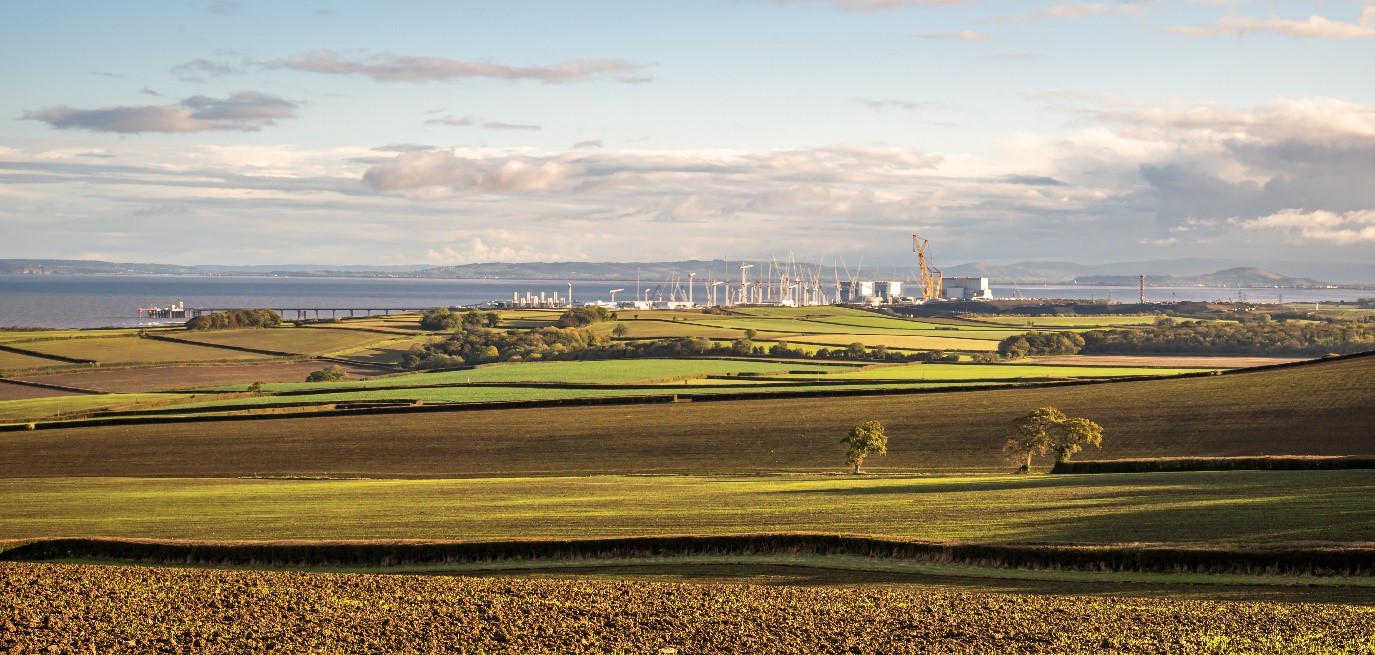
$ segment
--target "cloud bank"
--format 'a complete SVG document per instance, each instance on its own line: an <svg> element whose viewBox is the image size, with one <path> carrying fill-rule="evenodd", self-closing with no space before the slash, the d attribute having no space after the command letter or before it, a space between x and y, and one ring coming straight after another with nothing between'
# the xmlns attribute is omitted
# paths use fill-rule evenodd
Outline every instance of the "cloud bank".
<svg viewBox="0 0 1375 655"><path fill-rule="evenodd" d="M196 95L171 105L147 106L119 106L94 109L82 109L60 106L25 112L21 119L41 121L57 129L73 129L130 134L157 132L164 133L180 133L214 131L257 131L276 124L276 120L294 118L299 104L271 95L243 90L224 99Z"/></svg>
<svg viewBox="0 0 1375 655"><path fill-rule="evenodd" d="M573 60L549 66L518 66L489 62L457 60L439 57L425 57L380 53L361 59L349 59L332 50L317 50L306 54L270 63L267 67L333 75L359 75L381 82L421 84L431 82L481 78L536 81L548 84L560 84L596 81L609 78L626 83L646 82L647 77L640 65L620 60L608 59L589 59Z"/></svg>

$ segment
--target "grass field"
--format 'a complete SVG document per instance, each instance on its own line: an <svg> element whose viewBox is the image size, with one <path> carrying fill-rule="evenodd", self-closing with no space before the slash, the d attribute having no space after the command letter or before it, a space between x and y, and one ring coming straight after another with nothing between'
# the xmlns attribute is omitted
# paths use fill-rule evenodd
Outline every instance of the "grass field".
<svg viewBox="0 0 1375 655"><path fill-rule="evenodd" d="M1375 533L1375 514L1368 509L1375 492L1375 471L1323 472L1256 472L984 477L980 478L811 476L495 478L440 480L285 480L89 478L0 480L0 494L9 509L0 518L0 533L9 537L76 536L228 540L407 538L446 539L582 538L671 534L737 534L786 531L865 534L975 543L1144 543L1256 545L1309 542L1368 542Z"/></svg>
<svg viewBox="0 0 1375 655"><path fill-rule="evenodd" d="M0 371L55 367L72 366L68 363L56 360L5 351L0 351Z"/></svg>
<svg viewBox="0 0 1375 655"><path fill-rule="evenodd" d="M92 329L0 329L0 343L20 345L24 342L81 338L96 338L120 336L132 336L138 334L136 329L103 329Z"/></svg>
<svg viewBox="0 0 1375 655"><path fill-rule="evenodd" d="M80 359L87 359L106 364L139 363L263 359L265 356L204 346L199 346L126 336L114 337L83 338L23 343L22 347L27 350Z"/></svg>
<svg viewBox="0 0 1375 655"><path fill-rule="evenodd" d="M491 364L466 370L396 375L365 381L337 383L290 383L265 385L265 389L270 391L367 388L382 386L458 384L473 382L556 382L613 384L680 379L688 376L711 375L782 373L790 371L806 371L820 375L845 368L815 365L805 362L779 362L719 359L633 359L623 360L559 361Z"/></svg>
<svg viewBox="0 0 1375 655"><path fill-rule="evenodd" d="M319 355L358 348L396 338L368 331L328 328L312 328L281 327L267 329L200 331L189 331L175 335L181 339L214 345L225 345L305 355Z"/></svg>
<svg viewBox="0 0 1375 655"><path fill-rule="evenodd" d="M1155 315L1133 316L1113 316L979 316L974 319L982 323L993 323L1007 325L1019 328L1056 329L1085 328L1090 329L1153 325L1156 320Z"/></svg>
<svg viewBox="0 0 1375 655"><path fill-rule="evenodd" d="M929 380L1002 379L1053 378L1077 378L1091 376L1116 377L1164 375L1204 372L1212 369L1125 367L1095 367L1087 370L1083 367L1024 364L1013 366L1002 364L949 364L916 363L901 365L865 367L857 370L836 372L827 377L838 379L906 379Z"/></svg>
<svg viewBox="0 0 1375 655"><path fill-rule="evenodd" d="M1265 366L1305 361L1300 358L1271 357L1223 356L1179 356L1123 355L1119 356L1107 355L1075 355L1069 356L1034 357L1010 362L1015 365L1028 364L1051 365L1128 367L1206 368L1228 369Z"/></svg>
<svg viewBox="0 0 1375 655"><path fill-rule="evenodd" d="M356 361L387 365L394 365L399 363L407 352L415 345L422 345L443 337L440 335L423 334L423 335L397 339L379 343L366 347L341 351L334 355Z"/></svg>
<svg viewBox="0 0 1375 655"><path fill-rule="evenodd" d="M936 336L853 334L832 334L800 335L788 340L791 342L816 344L833 348L838 346L843 347L855 342L859 342L870 348L880 345L885 345L892 349L917 350L923 351L938 350L992 352L997 350L998 341L989 339L967 338L940 335ZM960 334L952 331L951 335Z"/></svg>
<svg viewBox="0 0 1375 655"><path fill-rule="evenodd" d="M323 368L326 364L316 361L275 361L259 363L167 366L115 369L96 369L17 376L21 379L51 384L121 393L133 393L230 385L246 386L255 382L301 382L312 372ZM351 377L364 377L384 372L377 369L344 366Z"/></svg>
<svg viewBox="0 0 1375 655"><path fill-rule="evenodd" d="M25 400L16 400L0 403L0 421L22 421L39 419L56 415L119 407L131 407L152 404L158 405L178 400L184 396L157 394L110 394L106 395L66 395Z"/></svg>
<svg viewBox="0 0 1375 655"><path fill-rule="evenodd" d="M573 475L607 473L707 473L779 471L834 471L841 466L837 443L846 430L863 420L882 420L890 436L889 455L867 465L877 471L1004 472L1014 468L1002 450L1008 420L1046 404L1098 422L1105 429L1104 448L1081 454L1081 458L1257 455L1375 455L1369 426L1375 423L1375 357L1358 357L1278 369L1227 375L1074 386L900 395L667 404L650 406L608 406L366 416L339 416L183 425L117 426L7 433L0 437L9 448L0 451L0 478L57 475L217 477L273 473L349 472L377 476Z"/></svg>

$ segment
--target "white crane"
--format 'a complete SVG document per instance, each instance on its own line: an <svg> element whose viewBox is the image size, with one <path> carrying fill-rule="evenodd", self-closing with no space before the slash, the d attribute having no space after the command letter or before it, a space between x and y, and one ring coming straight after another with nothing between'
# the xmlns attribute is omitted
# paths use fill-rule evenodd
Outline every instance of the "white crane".
<svg viewBox="0 0 1375 655"><path fill-rule="evenodd" d="M749 289L747 283L747 270L754 267L754 265L742 263L740 267L741 280L740 285L740 304L749 304L750 300L749 293Z"/></svg>
<svg viewBox="0 0 1375 655"><path fill-rule="evenodd" d="M626 290L623 288L614 289L610 290L611 300L612 305L615 306L615 294Z"/></svg>
<svg viewBox="0 0 1375 655"><path fill-rule="evenodd" d="M695 306L693 300L693 292L694 280L696 273L694 272L689 272L688 301L690 307Z"/></svg>

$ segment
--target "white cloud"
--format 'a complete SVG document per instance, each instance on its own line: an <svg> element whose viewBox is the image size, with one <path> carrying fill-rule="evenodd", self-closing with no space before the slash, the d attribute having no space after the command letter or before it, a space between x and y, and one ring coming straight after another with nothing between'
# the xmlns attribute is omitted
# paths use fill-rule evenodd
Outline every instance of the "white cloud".
<svg viewBox="0 0 1375 655"><path fill-rule="evenodd" d="M1366 6L1355 24L1313 15L1303 20L1230 15L1219 18L1217 22L1207 27L1195 27L1181 26L1169 28L1167 32L1200 37L1234 36L1241 37L1253 34L1273 34L1306 39L1354 39L1375 38L1375 6Z"/></svg>
<svg viewBox="0 0 1375 655"><path fill-rule="evenodd" d="M1140 6L1130 3L1118 4L1094 3L1082 3L1062 4L1039 8L1031 11L992 17L987 22L994 24L1019 23L1025 24L1049 20L1075 20L1097 16L1126 17L1135 17L1143 15L1144 11Z"/></svg>
<svg viewBox="0 0 1375 655"><path fill-rule="evenodd" d="M971 42L990 42L996 39L986 34L973 30L963 30L958 32L928 33L922 33L913 35L918 38L933 40L955 40Z"/></svg>
<svg viewBox="0 0 1375 655"><path fill-rule="evenodd" d="M1309 211L1298 209L1287 209L1280 212L1249 220L1233 219L1246 230L1275 232L1305 240L1344 245L1366 242L1375 243L1375 209L1349 212Z"/></svg>

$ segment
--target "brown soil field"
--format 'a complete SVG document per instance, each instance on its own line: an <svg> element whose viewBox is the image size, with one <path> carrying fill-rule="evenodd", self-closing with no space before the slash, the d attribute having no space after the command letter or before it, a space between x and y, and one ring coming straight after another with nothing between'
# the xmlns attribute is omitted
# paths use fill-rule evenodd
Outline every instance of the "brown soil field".
<svg viewBox="0 0 1375 655"><path fill-rule="evenodd" d="M0 652L163 652L618 653L1186 653L1209 652L1286 653L1371 652L1373 611L1354 606L1133 598L1015 595L864 588L819 588L740 585L240 571L0 563Z"/></svg>
<svg viewBox="0 0 1375 655"><path fill-rule="evenodd" d="M333 364L319 361L289 361L255 364L193 365L116 369L88 369L39 375L15 376L19 379L44 383L120 393L134 393L252 383L257 381L270 382L303 382L310 373ZM382 369L341 365L348 371L350 378L364 378L388 372Z"/></svg>
<svg viewBox="0 0 1375 655"><path fill-rule="evenodd" d="M1263 454L1375 456L1370 426L1375 424L1375 355L1281 368L1210 376L1054 387L897 395L706 402L349 416L36 430L5 435L9 449L0 450L0 477L51 476L161 476L206 477L332 472L405 477L793 471L832 471L837 465L837 443L849 428L865 420L881 420L889 437L889 455L865 462L871 471L1006 472L1015 468L1002 449L1009 420L1045 405L1098 422L1105 430L1103 449L1081 453L1077 459L1238 456Z"/></svg>
<svg viewBox="0 0 1375 655"><path fill-rule="evenodd" d="M1262 357L1194 356L1074 355L1066 356L1036 357L1025 363L1051 365L1071 365L1117 367L1135 367L1204 368L1229 369L1255 367L1304 361L1304 358Z"/></svg>
<svg viewBox="0 0 1375 655"><path fill-rule="evenodd" d="M79 395L69 392L47 389L11 383L0 380L0 401L32 399L74 395Z"/></svg>

